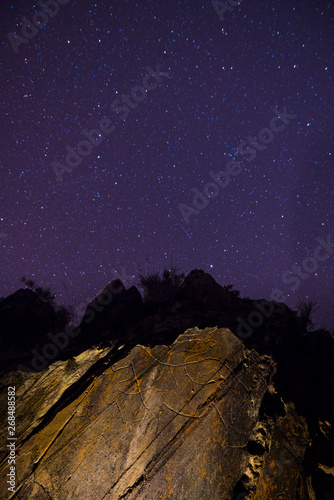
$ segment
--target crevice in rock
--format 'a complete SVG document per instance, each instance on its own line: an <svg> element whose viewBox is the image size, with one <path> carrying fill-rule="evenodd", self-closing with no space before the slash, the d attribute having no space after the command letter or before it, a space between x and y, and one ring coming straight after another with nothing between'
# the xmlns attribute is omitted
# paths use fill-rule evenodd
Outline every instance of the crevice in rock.
<svg viewBox="0 0 334 500"><path fill-rule="evenodd" d="M243 475L239 481L237 483L232 493L232 500L245 500L247 499L250 492L246 487L245 485L246 479L247 481L246 475Z"/></svg>
<svg viewBox="0 0 334 500"><path fill-rule="evenodd" d="M124 499L131 493L139 486L145 481L145 476L143 473L142 475L138 477L136 481L134 482L132 486L131 486L126 490L124 494L119 497L119 500ZM100 499L103 500L103 499L105 496Z"/></svg>
<svg viewBox="0 0 334 500"><path fill-rule="evenodd" d="M48 497L48 499L53 500L54 500L53 498L46 488L34 478L33 481L34 479L35 484L36 484L41 487L41 489L45 492Z"/></svg>
<svg viewBox="0 0 334 500"><path fill-rule="evenodd" d="M285 416L285 411L284 404L272 385L271 384L263 396L258 415L258 420L250 436L246 447L249 457L246 469L239 480L233 492L233 499L247 498L247 495L254 494L257 488L257 483L265 462L265 455L269 453L273 428L276 421L277 415Z"/></svg>
<svg viewBox="0 0 334 500"><path fill-rule="evenodd" d="M272 418L276 421L279 416L284 417L286 414L285 406L283 401L277 392L271 386L266 392L262 401L259 412L259 420L263 420L267 417Z"/></svg>
<svg viewBox="0 0 334 500"><path fill-rule="evenodd" d="M93 364L83 375L83 376L67 388L61 396L49 409L45 414L40 422L25 438L20 441L20 447L33 436L35 435L48 425L58 413L73 402L78 396L84 392L94 379L101 375L106 369L109 366L115 363L127 355L128 351L121 350L121 352L117 350L117 343L113 350Z"/></svg>
<svg viewBox="0 0 334 500"><path fill-rule="evenodd" d="M65 428L75 415L77 413L73 413L67 420L64 424L58 431L54 437L50 442L41 455L34 463L31 470L33 474L35 472L39 464L50 448L53 444L63 432Z"/></svg>

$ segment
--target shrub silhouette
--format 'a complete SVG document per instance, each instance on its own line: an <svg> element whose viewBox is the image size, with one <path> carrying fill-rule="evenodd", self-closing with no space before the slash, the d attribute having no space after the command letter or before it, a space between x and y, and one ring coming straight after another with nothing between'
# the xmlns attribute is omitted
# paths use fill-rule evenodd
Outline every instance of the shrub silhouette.
<svg viewBox="0 0 334 500"><path fill-rule="evenodd" d="M304 302L299 299L297 306L298 318L299 322L302 332L306 332L315 327L311 317L319 308L316 302L310 301Z"/></svg>
<svg viewBox="0 0 334 500"><path fill-rule="evenodd" d="M179 270L176 266L173 266L169 269L165 268L163 271L161 277L159 272L155 271L149 273L145 276L139 273L139 285L143 288L144 294L143 301L147 304L170 304L176 292L185 279L185 274Z"/></svg>

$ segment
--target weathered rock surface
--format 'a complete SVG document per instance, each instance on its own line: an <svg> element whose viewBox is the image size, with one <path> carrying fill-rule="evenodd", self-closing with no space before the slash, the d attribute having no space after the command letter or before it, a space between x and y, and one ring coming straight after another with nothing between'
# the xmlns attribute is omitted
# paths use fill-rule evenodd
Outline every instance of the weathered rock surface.
<svg viewBox="0 0 334 500"><path fill-rule="evenodd" d="M0 498L60 500L74 498L97 499L175 499L179 500L249 498L275 498L294 499L303 486L302 461L309 444L308 428L304 419L298 416L292 404L284 405L272 384L276 363L269 357L248 349L227 329L209 328L202 330L195 328L185 332L170 346L147 347L138 345L127 354L112 346L103 350L88 350L72 360L56 362L40 373L13 373L2 377L2 386L17 385L17 492L10 497L4 490ZM5 456L1 465L1 485L6 484L8 464ZM5 428L0 439L5 443Z"/></svg>

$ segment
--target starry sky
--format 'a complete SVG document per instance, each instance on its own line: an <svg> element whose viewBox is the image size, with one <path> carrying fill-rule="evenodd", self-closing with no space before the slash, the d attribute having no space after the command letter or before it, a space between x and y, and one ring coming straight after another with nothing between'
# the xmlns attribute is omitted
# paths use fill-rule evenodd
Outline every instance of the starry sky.
<svg viewBox="0 0 334 500"><path fill-rule="evenodd" d="M119 276L127 286L137 283L137 273L167 267L172 261L188 273L195 268L206 270L222 285L233 283L243 296L269 299L273 290L279 289L289 307L295 306L298 299L318 301L320 307L315 317L317 327L334 328L333 277L334 260L333 175L333 82L331 65L333 38L333 6L326 0L233 1L205 2L196 0L134 1L52 0L43 4L24 0L1 0L2 45L1 196L0 229L1 282L0 295L5 296L20 288L19 277L34 278L39 285L51 287L60 303L74 306L95 296L112 279ZM215 184L213 176L219 172L230 172L220 176Z"/></svg>

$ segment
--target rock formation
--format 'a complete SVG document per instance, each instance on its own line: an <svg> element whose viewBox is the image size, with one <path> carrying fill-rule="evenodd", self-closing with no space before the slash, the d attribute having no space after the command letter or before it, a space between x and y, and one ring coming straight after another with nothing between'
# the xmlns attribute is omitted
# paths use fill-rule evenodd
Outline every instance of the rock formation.
<svg viewBox="0 0 334 500"><path fill-rule="evenodd" d="M44 338L46 333L51 329L55 322L56 314L52 305L47 303L40 299L36 293L28 289L20 289L0 302L0 326L1 330L0 343L0 361L7 361L10 359L16 359L34 347L34 345Z"/></svg>
<svg viewBox="0 0 334 500"><path fill-rule="evenodd" d="M16 491L12 493L3 485L0 498L62 500L74 498L115 500L174 499L180 500L269 499L319 499L330 500L334 498L334 393L334 341L325 330L304 335L299 331L297 315L282 303L236 298L202 271L194 270L186 279L168 310L147 308L135 286L126 291L120 282L112 282L88 307L80 327L59 352L41 371L31 369L27 353L25 370L15 368L12 361L3 369L1 380L1 422L7 419L7 386L16 386ZM6 485L8 471L7 426L3 426L1 434L1 484ZM63 332L56 338L65 340Z"/></svg>

